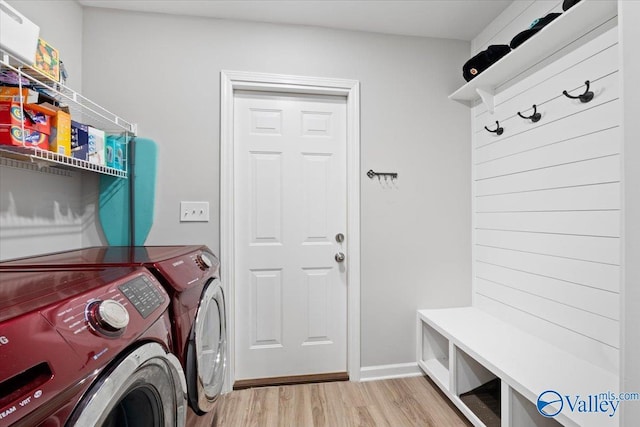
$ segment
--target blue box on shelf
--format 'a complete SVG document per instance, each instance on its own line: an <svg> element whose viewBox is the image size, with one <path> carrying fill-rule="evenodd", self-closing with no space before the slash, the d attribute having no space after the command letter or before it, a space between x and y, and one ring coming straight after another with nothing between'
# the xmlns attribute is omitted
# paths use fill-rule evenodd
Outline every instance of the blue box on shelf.
<svg viewBox="0 0 640 427"><path fill-rule="evenodd" d="M119 136L110 135L106 137L106 166L119 170L124 170L124 155L125 145L124 138Z"/></svg>
<svg viewBox="0 0 640 427"><path fill-rule="evenodd" d="M84 161L88 161L88 153L89 155L88 146L89 141L88 132L88 126L78 122L71 120L71 151L72 157Z"/></svg>

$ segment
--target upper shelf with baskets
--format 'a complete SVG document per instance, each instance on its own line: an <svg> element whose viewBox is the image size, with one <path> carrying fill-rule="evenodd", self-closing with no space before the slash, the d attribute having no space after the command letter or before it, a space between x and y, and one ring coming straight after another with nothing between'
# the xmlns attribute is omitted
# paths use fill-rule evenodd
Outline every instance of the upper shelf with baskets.
<svg viewBox="0 0 640 427"><path fill-rule="evenodd" d="M73 120L103 131L107 134L122 136L125 153L125 159L128 142L136 135L137 129L136 125L127 121L83 96L79 93L52 79L42 72L7 52L0 50L0 71L4 74L10 74L16 78L16 85L20 88L28 88L47 95L52 98L61 106L67 107ZM0 156L4 156L32 161L41 164L53 164L69 168L89 170L95 172L125 178L127 177L126 162L124 162L123 168L114 168L41 149L23 146L7 145L0 145Z"/></svg>
<svg viewBox="0 0 640 427"><path fill-rule="evenodd" d="M483 72L450 95L449 99L473 106L476 101L481 99L489 111L493 111L493 98L496 93L496 89L515 78L525 71L529 70L554 53L563 49L576 40L617 15L617 2L608 0L583 0L554 20L517 48L513 50Z"/></svg>

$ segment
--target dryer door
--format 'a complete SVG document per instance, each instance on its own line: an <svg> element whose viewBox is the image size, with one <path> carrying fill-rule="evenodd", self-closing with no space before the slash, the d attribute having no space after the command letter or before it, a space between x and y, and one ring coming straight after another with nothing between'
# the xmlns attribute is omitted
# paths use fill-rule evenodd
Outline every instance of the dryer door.
<svg viewBox="0 0 640 427"><path fill-rule="evenodd" d="M221 392L224 380L226 368L227 340L225 302L223 290L219 279L215 278L209 280L204 289L191 333L187 350L187 380L189 400L190 405L195 412L201 415L213 409L215 401Z"/></svg>
<svg viewBox="0 0 640 427"><path fill-rule="evenodd" d="M67 426L99 426L103 427L132 426L184 427L186 421L186 385L182 368L177 358L166 351L157 343L147 343L137 348L112 365L87 392L84 399L78 404L67 423Z"/></svg>

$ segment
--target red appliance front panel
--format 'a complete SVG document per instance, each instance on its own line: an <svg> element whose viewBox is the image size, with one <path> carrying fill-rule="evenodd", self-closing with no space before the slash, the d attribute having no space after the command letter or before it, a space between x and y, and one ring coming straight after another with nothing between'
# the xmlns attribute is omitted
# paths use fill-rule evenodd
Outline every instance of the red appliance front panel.
<svg viewBox="0 0 640 427"><path fill-rule="evenodd" d="M63 272L0 272L0 310L1 316L0 327L0 425L11 424L26 417L39 422L64 405L72 408L80 393L84 391L98 373L128 347L136 343L150 328L165 313L169 303L169 297L157 280L144 268L114 268L106 270ZM87 323L86 307L93 302L108 299L118 301L124 306L129 316L129 322L120 336L108 338ZM170 332L165 321L164 331L157 331L149 338L170 346ZM131 283L144 285L135 302L130 292Z"/></svg>

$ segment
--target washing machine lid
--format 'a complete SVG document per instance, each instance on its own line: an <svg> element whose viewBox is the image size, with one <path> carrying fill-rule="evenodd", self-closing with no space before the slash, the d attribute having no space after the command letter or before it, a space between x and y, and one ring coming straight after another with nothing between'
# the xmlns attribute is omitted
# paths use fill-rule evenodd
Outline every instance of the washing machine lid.
<svg viewBox="0 0 640 427"><path fill-rule="evenodd" d="M192 253L202 250L210 252L206 246L200 245L185 246L100 246L16 259L0 262L0 270L12 269L25 267L36 268L66 268L70 266L84 267L93 266L118 266L127 265L148 266L160 262Z"/></svg>
<svg viewBox="0 0 640 427"><path fill-rule="evenodd" d="M54 269L40 269L34 270L24 269L4 271L0 269L0 322L41 309L52 304L65 300L112 282L135 271L135 268L125 267L117 268L97 268L81 270L73 269L62 270Z"/></svg>

